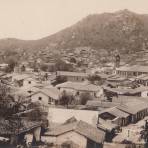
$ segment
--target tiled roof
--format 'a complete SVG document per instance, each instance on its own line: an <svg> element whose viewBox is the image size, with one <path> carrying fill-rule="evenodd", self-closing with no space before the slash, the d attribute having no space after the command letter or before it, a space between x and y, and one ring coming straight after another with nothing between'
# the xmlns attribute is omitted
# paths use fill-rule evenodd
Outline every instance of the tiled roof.
<svg viewBox="0 0 148 148"><path fill-rule="evenodd" d="M116 107L112 107L114 108L111 108L104 110L99 113L99 115L103 113L106 113L107 112L117 117L125 118L129 116L129 114L124 112L120 110Z"/></svg>
<svg viewBox="0 0 148 148"><path fill-rule="evenodd" d="M145 109L148 109L148 103L144 102L139 100L139 102L137 99L136 101L128 102L124 104L122 104L117 107L118 109L130 114L136 114L136 113L141 111Z"/></svg>
<svg viewBox="0 0 148 148"><path fill-rule="evenodd" d="M57 75L64 76L76 76L87 77L89 75L87 73L73 72L61 71L57 71Z"/></svg>
<svg viewBox="0 0 148 148"><path fill-rule="evenodd" d="M125 66L115 69L119 71L123 71L136 72L148 72L148 66L143 66L136 65L132 66L129 66L125 67Z"/></svg>
<svg viewBox="0 0 148 148"><path fill-rule="evenodd" d="M54 136L58 136L62 134L66 133L70 131L74 131L88 138L89 139L98 143L102 143L104 141L105 133L105 132L96 128L85 122L81 121L77 122L74 122L69 124L63 125L60 126L55 129L53 129L53 130L46 133L45 134L45 135Z"/></svg>
<svg viewBox="0 0 148 148"><path fill-rule="evenodd" d="M119 94L133 94L145 91L148 91L148 87L138 87L134 89L130 89L126 88L127 89L123 88L125 89L121 88L112 88L104 86L103 87L105 90Z"/></svg>
<svg viewBox="0 0 148 148"><path fill-rule="evenodd" d="M56 100L58 100L60 95L60 91L55 87L50 87L52 88L47 88L41 89L33 94L32 95L39 93L43 93L48 96Z"/></svg>
<svg viewBox="0 0 148 148"><path fill-rule="evenodd" d="M14 127L12 127L12 122L10 122L7 120L1 120L0 123L0 135L5 135L18 134L29 131L37 127L41 126L41 123L40 122L30 121L26 120L28 121L25 120L21 121L21 127L20 125L19 129L14 129ZM17 124L17 121L16 122Z"/></svg>
<svg viewBox="0 0 148 148"><path fill-rule="evenodd" d="M23 80L30 77L29 75L25 74L17 74L12 78L18 81L21 80Z"/></svg>
<svg viewBox="0 0 148 148"><path fill-rule="evenodd" d="M87 83L89 84L82 82L84 83L76 82L72 82L68 81L68 82L63 83L56 86L58 88L69 88L74 89L80 91L88 91L95 92L100 90L101 89L100 86L94 85L95 84L91 84Z"/></svg>
<svg viewBox="0 0 148 148"><path fill-rule="evenodd" d="M86 106L90 107L88 106L93 107L101 107L108 108L116 106L120 105L118 104L120 103L112 102L98 101L87 101Z"/></svg>

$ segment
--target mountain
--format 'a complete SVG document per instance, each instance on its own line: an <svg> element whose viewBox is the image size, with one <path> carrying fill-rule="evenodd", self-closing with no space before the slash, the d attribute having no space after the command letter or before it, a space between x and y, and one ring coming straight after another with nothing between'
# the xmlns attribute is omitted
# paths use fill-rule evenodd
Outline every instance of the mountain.
<svg viewBox="0 0 148 148"><path fill-rule="evenodd" d="M0 50L22 49L27 50L35 50L48 49L73 48L78 47L89 46L93 48L98 50L100 49L104 49L108 51L118 49L120 52L127 53L138 51L142 49L144 45L145 49L148 45L148 15L144 14L137 14L126 9L125 10L121 10L113 13L108 13L96 14L90 15L83 19L77 23L65 29L50 36L37 40L30 40L28 41L9 38L0 40Z"/></svg>

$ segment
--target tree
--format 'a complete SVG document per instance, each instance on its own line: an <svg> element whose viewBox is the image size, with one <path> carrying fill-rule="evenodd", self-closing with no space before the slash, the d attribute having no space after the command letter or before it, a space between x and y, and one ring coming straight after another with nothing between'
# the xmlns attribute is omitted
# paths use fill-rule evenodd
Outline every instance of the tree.
<svg viewBox="0 0 148 148"><path fill-rule="evenodd" d="M103 82L103 81L101 77L97 75L89 75L87 79L88 79L88 82L89 80L92 84L97 83L101 85Z"/></svg>
<svg viewBox="0 0 148 148"><path fill-rule="evenodd" d="M69 64L64 61L60 59L57 59L57 61L55 65L55 69L58 71L73 71L73 68L71 64Z"/></svg>
<svg viewBox="0 0 148 148"><path fill-rule="evenodd" d="M88 100L92 100L92 98L90 94L88 93L81 93L80 96L80 103L81 105L85 105L86 104Z"/></svg>
<svg viewBox="0 0 148 148"><path fill-rule="evenodd" d="M67 106L68 109L68 105L71 104L74 99L73 95L68 94L65 90L62 92L62 95L60 99L60 105L64 105Z"/></svg>
<svg viewBox="0 0 148 148"><path fill-rule="evenodd" d="M17 59L14 57L9 57L7 60L8 67L6 68L6 72L10 72L14 71L14 68L17 64Z"/></svg>
<svg viewBox="0 0 148 148"><path fill-rule="evenodd" d="M57 76L56 79L56 85L62 83L66 82L67 80L68 79L64 76Z"/></svg>
<svg viewBox="0 0 148 148"><path fill-rule="evenodd" d="M75 58L73 57L71 58L70 59L71 64L72 63L76 63L77 62Z"/></svg>
<svg viewBox="0 0 148 148"><path fill-rule="evenodd" d="M40 67L41 70L47 72L48 70L48 65L44 64L43 63Z"/></svg>

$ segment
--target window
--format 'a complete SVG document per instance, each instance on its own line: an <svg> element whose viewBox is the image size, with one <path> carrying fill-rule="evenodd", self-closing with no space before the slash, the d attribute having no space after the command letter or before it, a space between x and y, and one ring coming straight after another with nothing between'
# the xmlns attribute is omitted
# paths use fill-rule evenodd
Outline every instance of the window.
<svg viewBox="0 0 148 148"><path fill-rule="evenodd" d="M38 100L42 100L42 97L39 97Z"/></svg>

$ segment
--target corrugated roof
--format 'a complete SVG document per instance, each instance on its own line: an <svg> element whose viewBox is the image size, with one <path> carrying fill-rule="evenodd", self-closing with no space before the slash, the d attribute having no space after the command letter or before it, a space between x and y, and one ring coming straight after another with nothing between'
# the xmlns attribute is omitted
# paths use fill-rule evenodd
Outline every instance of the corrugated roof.
<svg viewBox="0 0 148 148"><path fill-rule="evenodd" d="M105 132L96 128L85 122L81 121L77 122L75 122L68 124L62 125L53 130L46 133L44 134L47 135L52 136L56 136L66 133L70 131L74 131L88 138L89 139L98 143L102 143L104 141L105 133Z"/></svg>

